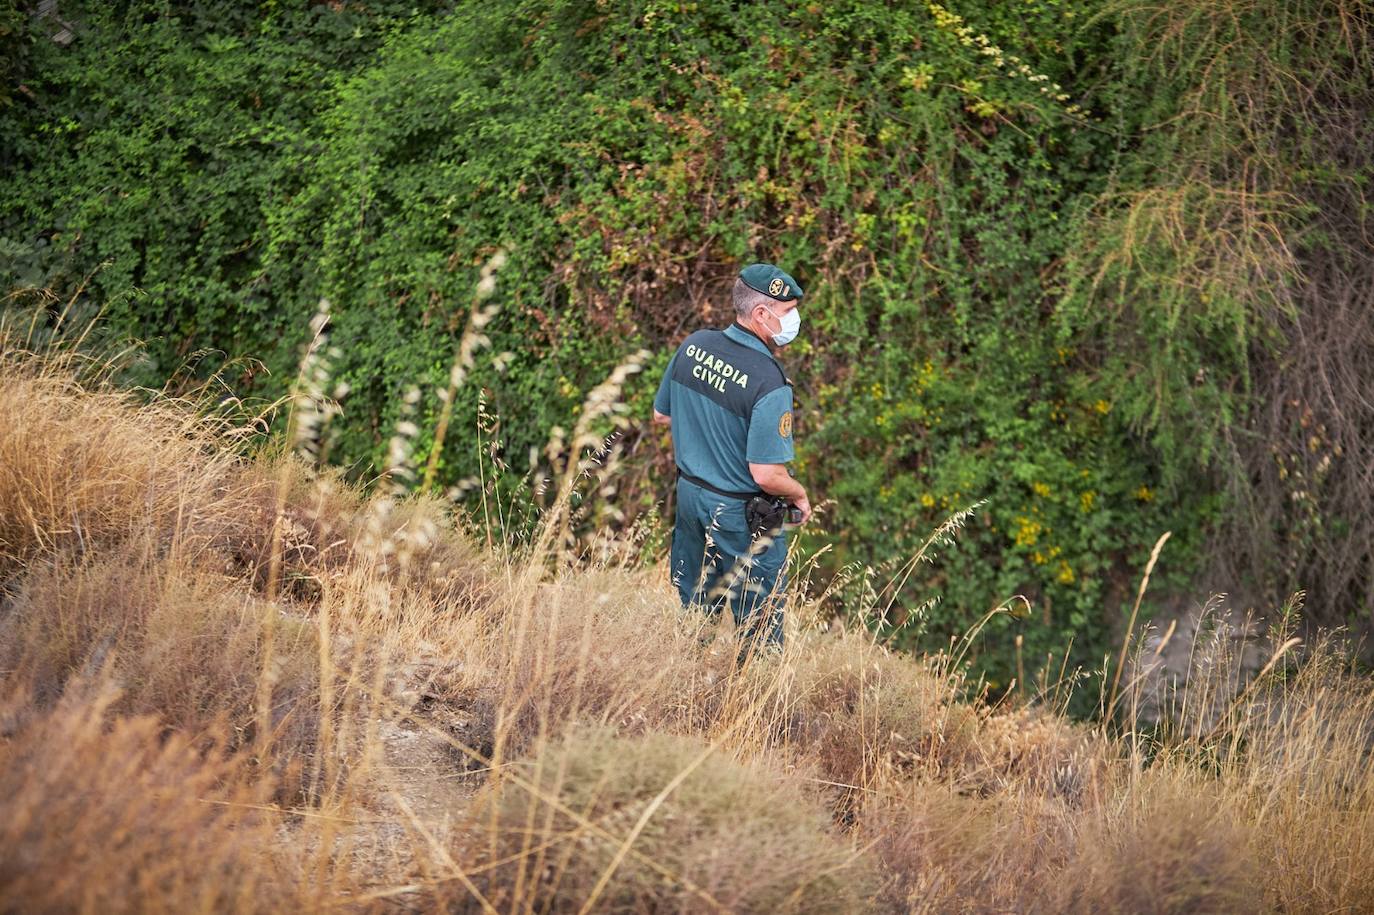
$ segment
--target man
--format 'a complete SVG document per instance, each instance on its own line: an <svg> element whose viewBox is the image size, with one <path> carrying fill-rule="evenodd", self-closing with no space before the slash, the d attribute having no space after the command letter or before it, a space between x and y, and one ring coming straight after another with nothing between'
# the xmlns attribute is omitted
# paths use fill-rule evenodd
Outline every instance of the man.
<svg viewBox="0 0 1374 915"><path fill-rule="evenodd" d="M725 330L704 329L691 334L678 349L665 372L654 403L654 422L670 426L678 474L676 515L671 550L671 572L684 607L698 604L714 616L727 604L736 623L751 638L780 649L782 641L782 589L785 584L786 536L778 519L762 532L752 531L745 508L751 498L765 493L785 500L800 510L800 524L812 515L808 494L785 467L793 457L792 387L769 349L790 344L799 331L802 287L774 264L756 263L742 269L731 293L737 320Z"/></svg>

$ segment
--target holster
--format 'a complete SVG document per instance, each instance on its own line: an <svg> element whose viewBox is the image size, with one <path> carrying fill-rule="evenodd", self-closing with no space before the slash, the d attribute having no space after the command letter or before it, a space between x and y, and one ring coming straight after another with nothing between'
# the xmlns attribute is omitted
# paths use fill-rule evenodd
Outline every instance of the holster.
<svg viewBox="0 0 1374 915"><path fill-rule="evenodd" d="M780 497L768 495L759 495L751 498L746 502L745 509L746 522L749 528L751 539L764 535L775 537L780 533L787 518L788 503Z"/></svg>

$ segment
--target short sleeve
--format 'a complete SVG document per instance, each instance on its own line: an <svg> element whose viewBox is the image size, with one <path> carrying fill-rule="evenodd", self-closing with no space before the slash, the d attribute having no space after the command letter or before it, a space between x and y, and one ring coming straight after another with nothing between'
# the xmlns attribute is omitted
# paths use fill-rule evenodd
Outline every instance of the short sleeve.
<svg viewBox="0 0 1374 915"><path fill-rule="evenodd" d="M792 430L792 391L790 386L784 385L762 397L755 403L750 418L746 451L746 460L751 463L786 463L794 458Z"/></svg>
<svg viewBox="0 0 1374 915"><path fill-rule="evenodd" d="M671 381L676 355L668 361L653 404L653 409L666 416L671 416Z"/></svg>

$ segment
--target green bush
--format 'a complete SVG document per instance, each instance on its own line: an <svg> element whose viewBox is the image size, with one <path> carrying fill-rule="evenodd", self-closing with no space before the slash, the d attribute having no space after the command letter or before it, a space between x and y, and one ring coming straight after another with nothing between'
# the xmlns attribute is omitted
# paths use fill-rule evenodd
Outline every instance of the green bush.
<svg viewBox="0 0 1374 915"><path fill-rule="evenodd" d="M1246 417L1251 346L1270 347L1276 312L1207 299L1239 274L1214 259L1172 260L1168 220L1136 238L1125 201L1159 203L1157 170L1207 142L1171 125L1196 99L1193 68L1157 69L1156 53L1175 30L1130 7L1065 0L898 7L873 2L732 4L714 0L617 5L505 0L480 4L337 3L288 12L270 2L218 19L196 3L95 5L74 13L80 36L68 49L36 39L24 64L29 93L0 110L10 177L0 181L0 279L57 313L66 297L102 306L106 334L146 340L141 383L200 377L237 356L225 379L235 394L273 399L287 389L319 298L330 299L335 380L349 385L331 456L362 478L383 461L398 421L414 421L413 453L423 462L480 268L497 249L509 253L484 348L459 397L436 479L462 492L494 460L502 499L523 498L560 463L557 429L574 423L585 393L641 345L659 354L625 392L630 415L643 416L672 346L696 325L729 321L728 287L740 262L782 262L808 287L803 337L784 354L796 382L799 474L831 506L804 542L828 576L855 562L876 567L878 591L950 511L988 500L937 562L877 598L898 643L941 646L1016 594L1032 601L1030 619L996 615L974 648L975 662L1001 687L1022 662L1028 676L1072 643L1071 661L1096 662L1115 640L1151 543L1173 530L1157 582L1179 582L1202 566L1210 533L1236 498L1224 488L1225 431ZM664 499L672 470L654 432L634 427L622 434L618 508L631 517ZM1195 35L1198 58L1225 52L1216 32ZM1293 279L1279 263L1257 296ZM840 589L853 609L874 600ZM1187 212L1209 202L1174 199Z"/></svg>

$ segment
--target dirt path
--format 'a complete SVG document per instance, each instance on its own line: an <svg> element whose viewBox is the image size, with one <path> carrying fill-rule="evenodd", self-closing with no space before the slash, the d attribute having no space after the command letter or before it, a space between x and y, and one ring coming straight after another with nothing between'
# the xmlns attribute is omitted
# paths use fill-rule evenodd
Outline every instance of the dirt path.
<svg viewBox="0 0 1374 915"><path fill-rule="evenodd" d="M434 663L404 664L387 681L384 718L377 723L377 753L365 781L355 824L338 836L335 853L348 859L348 868L360 883L377 892L397 891L386 899L404 910L422 903L421 895L403 888L429 882L425 871L447 861L473 797L484 781L480 769L451 742L472 743L475 724L469 714L442 699L434 685L451 667Z"/></svg>

